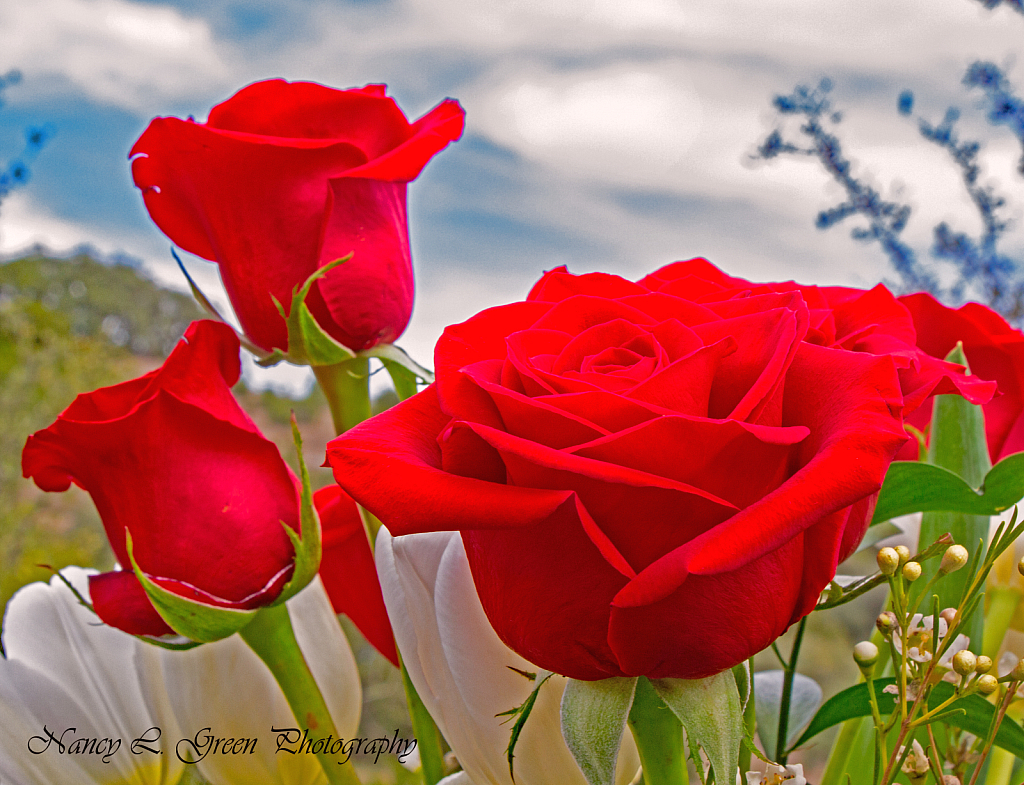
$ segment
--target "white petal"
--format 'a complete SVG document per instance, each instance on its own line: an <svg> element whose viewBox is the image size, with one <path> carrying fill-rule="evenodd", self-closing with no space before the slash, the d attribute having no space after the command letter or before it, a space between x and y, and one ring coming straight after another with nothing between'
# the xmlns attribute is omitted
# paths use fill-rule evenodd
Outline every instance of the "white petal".
<svg viewBox="0 0 1024 785"><path fill-rule="evenodd" d="M474 782L465 771L461 771L448 776L439 781L437 785L476 785Z"/></svg>
<svg viewBox="0 0 1024 785"><path fill-rule="evenodd" d="M129 750L132 741L153 727L178 732L172 715L160 709L160 700L149 693L161 687L136 671L137 659L148 646L123 632L104 626L95 615L80 605L70 591L55 576L49 584L37 583L24 587L8 602L4 630L5 659L0 659L0 779L7 785L65 782L86 783L110 783L129 782L147 785L176 783L184 766L166 755L147 754L133 755ZM39 751L45 743L44 726L68 746L76 739L110 739L117 747L113 755L63 754L52 740L44 753L32 754L27 745L32 736L40 737L33 747ZM81 593L87 597L87 573L77 567L63 571Z"/></svg>
<svg viewBox="0 0 1024 785"><path fill-rule="evenodd" d="M505 752L512 726L494 715L524 703L535 684L509 667L535 672L540 670L504 645L490 626L477 596L459 533L433 533L393 538L382 528L376 544L378 572L402 657L417 689L468 776L475 784L512 785ZM585 784L585 780L560 735L559 706L566 679L555 675L544 685L516 746L515 767L516 785ZM626 733L620 755L616 782L629 783L637 769L638 758L631 735Z"/></svg>
<svg viewBox="0 0 1024 785"><path fill-rule="evenodd" d="M316 755L277 753L277 737L271 728L307 728L296 720L285 698L267 667L238 635L184 652L164 651L159 652L173 708L184 734L176 749L182 757L193 756L203 776L214 783L244 782L248 785L308 785L326 782ZM351 738L358 727L361 692L354 658L318 578L287 604L297 639L324 697L341 738ZM211 752L218 739L256 739L255 745L234 744L230 755Z"/></svg>

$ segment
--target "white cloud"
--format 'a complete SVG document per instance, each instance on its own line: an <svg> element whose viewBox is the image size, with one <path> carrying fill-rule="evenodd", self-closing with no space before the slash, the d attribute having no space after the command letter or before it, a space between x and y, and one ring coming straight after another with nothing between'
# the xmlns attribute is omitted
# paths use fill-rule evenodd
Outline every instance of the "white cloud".
<svg viewBox="0 0 1024 785"><path fill-rule="evenodd" d="M0 4L0 69L17 68L36 83L50 81L55 91L64 91L60 84L64 80L93 100L144 113L159 111L169 103L214 90L223 90L233 79L206 20L186 16L172 7L137 3L126 0L36 0L30 2L7 2Z"/></svg>
<svg viewBox="0 0 1024 785"><path fill-rule="evenodd" d="M531 76L511 76L502 84L484 89L478 104L485 108L480 119L480 129L499 142L556 168L606 177L613 173L626 173L637 186L679 163L701 128L701 103L680 69L619 65L595 70L539 73Z"/></svg>

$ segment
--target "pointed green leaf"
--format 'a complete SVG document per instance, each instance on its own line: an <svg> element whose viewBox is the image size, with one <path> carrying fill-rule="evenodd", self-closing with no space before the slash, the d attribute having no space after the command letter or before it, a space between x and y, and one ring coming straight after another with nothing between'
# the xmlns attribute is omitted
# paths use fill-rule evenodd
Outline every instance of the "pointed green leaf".
<svg viewBox="0 0 1024 785"><path fill-rule="evenodd" d="M568 680L561 700L561 725L563 738L590 785L612 785L623 732L633 700L637 678L616 677L597 681Z"/></svg>
<svg viewBox="0 0 1024 785"><path fill-rule="evenodd" d="M862 683L842 691L825 702L815 716L806 730L792 747L798 747L828 728L850 719L870 716L871 712L867 683ZM979 695L975 694L956 700L947 710L966 709L966 714L943 712L943 722L984 739L996 709L993 705ZM995 738L995 744L1024 759L1024 731L1018 723L1007 716L1001 724ZM882 692L885 687L895 683L895 678L874 679L874 685L880 711L883 717L892 713L896 706L896 696ZM953 696L954 686L946 681L935 686L930 694L929 705L936 706Z"/></svg>
<svg viewBox="0 0 1024 785"><path fill-rule="evenodd" d="M312 498L311 482L302 451L302 440L293 411L291 421L294 444L297 452L302 488L300 499L300 535L291 527L281 522L293 546L295 555L293 575L272 605L278 605L285 602L307 586L317 574L322 556L321 526Z"/></svg>
<svg viewBox="0 0 1024 785"><path fill-rule="evenodd" d="M359 352L359 356L376 357L386 365L390 364L402 367L414 377L419 379L428 384L434 382L434 376L433 372L417 363L401 348L392 344L381 344Z"/></svg>
<svg viewBox="0 0 1024 785"><path fill-rule="evenodd" d="M714 676L698 680L670 679L652 679L651 682L659 696L670 708L685 728L692 753L695 743L704 750L715 773L716 782L732 783L738 768L738 753L743 735L743 722L741 702L736 680L730 669Z"/></svg>
<svg viewBox="0 0 1024 785"><path fill-rule="evenodd" d="M507 716L509 719L503 722L514 720L510 735L510 740L506 752L510 777L514 780L514 751L522 731L532 711L541 688L550 678L553 674L548 672L536 685L522 704L509 710L495 715L497 717ZM533 681L538 677L536 673L531 674L508 665L508 667Z"/></svg>
<svg viewBox="0 0 1024 785"><path fill-rule="evenodd" d="M756 673L754 677L754 690L758 722L757 732L766 750L772 751L777 750L777 737L785 671L781 670L770 670ZM808 724L821 704L823 695L821 687L813 679L795 672L792 688L788 722L787 746L798 736L800 731Z"/></svg>
<svg viewBox="0 0 1024 785"><path fill-rule="evenodd" d="M403 401L415 395L418 391L416 375L403 366L390 360L382 359L381 361L391 378L399 401Z"/></svg>
<svg viewBox="0 0 1024 785"><path fill-rule="evenodd" d="M175 632L199 643L211 642L228 637L246 626L254 617L256 610L241 610L210 605L187 599L164 589L151 580L134 561L132 537L126 528L126 546L131 566L156 611Z"/></svg>
<svg viewBox="0 0 1024 785"><path fill-rule="evenodd" d="M906 513L940 511L989 516L1000 514L1024 497L1024 453L1016 453L1000 461L986 475L977 491L951 470L933 464L911 461L894 462L887 472L872 521L872 526Z"/></svg>
<svg viewBox="0 0 1024 785"><path fill-rule="evenodd" d="M982 407L970 403L958 395L938 395L935 399L929 435L928 463L950 470L972 487L981 487L991 467L988 451ZM919 549L933 542L944 533L950 533L956 543L961 544L973 555L978 554L979 542L987 542L989 531L989 515L987 511L980 514L965 514L961 512L928 512L923 515L919 537ZM963 569L946 576L933 587L942 607L957 607L966 586L972 577L972 570ZM981 652L984 622L982 614L977 614L964 625L962 632L970 639L972 651ZM922 577L912 585L910 603L916 602L938 568L938 562L923 563ZM960 343L945 359L967 366Z"/></svg>

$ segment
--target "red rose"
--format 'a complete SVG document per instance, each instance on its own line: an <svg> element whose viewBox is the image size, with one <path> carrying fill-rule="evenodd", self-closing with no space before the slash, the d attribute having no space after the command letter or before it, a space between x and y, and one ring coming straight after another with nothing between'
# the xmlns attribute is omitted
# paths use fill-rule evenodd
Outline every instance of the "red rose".
<svg viewBox="0 0 1024 785"><path fill-rule="evenodd" d="M960 340L971 371L980 378L995 381L1001 394L983 406L989 452L993 463L1011 454L1024 450L1024 334L1013 328L997 313L978 303L969 303L956 310L944 306L928 294L920 293L898 298L912 316L917 335L917 346L934 357L945 357ZM930 421L931 405L920 408L906 419L911 424L922 430ZM904 446L898 458L912 460L917 458L918 446L915 439Z"/></svg>
<svg viewBox="0 0 1024 785"><path fill-rule="evenodd" d="M462 134L464 114L457 102L448 99L411 125L381 84L343 91L311 83L270 80L250 85L212 109L205 124L171 118L155 118L131 150L133 176L153 220L175 244L205 259L216 261L237 316L248 336L263 349L287 348L287 329L271 297L290 308L292 292L322 265L353 252L354 257L316 282L306 301L321 327L337 340L356 351L397 339L408 324L414 291L406 212L406 184L415 178L431 157Z"/></svg>
<svg viewBox="0 0 1024 785"><path fill-rule="evenodd" d="M322 526L322 559L319 574L336 613L346 614L371 644L397 667L398 657L392 629L390 625L367 536L356 504L342 489L335 485L322 488L314 494L314 501Z"/></svg>
<svg viewBox="0 0 1024 785"><path fill-rule="evenodd" d="M878 489L894 454L905 440L900 413L908 401L961 386L977 400L991 394L991 385L962 377L961 367L917 357L909 316L884 288L861 292L751 283L725 276L703 259L671 265L635 284L613 275L548 272L525 301L490 309L446 330L435 350L437 384L329 443L328 456L340 484L398 535L431 530L460 530L480 599L492 625L505 644L540 667L579 679L631 676L698 678L720 672L761 650L811 609L842 559L851 554L866 529Z"/></svg>
<svg viewBox="0 0 1024 785"><path fill-rule="evenodd" d="M97 614L108 624L134 634L162 635L174 632L157 613L129 565L125 533L130 531L136 564L162 588L192 600L226 608L251 609L273 603L293 573L294 551L281 523L299 532L299 483L273 443L264 438L230 393L240 374L238 337L228 326L210 321L194 322L161 368L134 380L79 396L52 426L29 437L22 455L23 473L45 491L65 491L73 481L92 495L117 559L126 569L90 577L90 592ZM347 613L382 652L394 658L390 629L368 544L354 503L334 487L315 494L323 528L324 583L336 611Z"/></svg>

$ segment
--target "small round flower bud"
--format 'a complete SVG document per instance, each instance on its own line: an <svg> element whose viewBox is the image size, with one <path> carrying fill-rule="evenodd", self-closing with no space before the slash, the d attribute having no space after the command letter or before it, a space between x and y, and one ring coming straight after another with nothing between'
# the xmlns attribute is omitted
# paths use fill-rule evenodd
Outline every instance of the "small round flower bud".
<svg viewBox="0 0 1024 785"><path fill-rule="evenodd" d="M1022 557L1018 562L1017 566L1018 572L1022 575L1024 575L1024 557Z"/></svg>
<svg viewBox="0 0 1024 785"><path fill-rule="evenodd" d="M899 558L899 565L902 566L910 559L911 554L908 547L903 545L899 545L894 548Z"/></svg>
<svg viewBox="0 0 1024 785"><path fill-rule="evenodd" d="M977 685L978 692L984 695L989 695L996 691L998 687L998 680L993 675L983 675L978 678Z"/></svg>
<svg viewBox="0 0 1024 785"><path fill-rule="evenodd" d="M922 568L919 562L913 561L909 561L903 566L902 573L903 577L909 582L914 582L922 575Z"/></svg>
<svg viewBox="0 0 1024 785"><path fill-rule="evenodd" d="M964 649L956 653L952 659L953 670L960 675L963 676L973 673L977 664L977 658L975 654L968 650Z"/></svg>
<svg viewBox="0 0 1024 785"><path fill-rule="evenodd" d="M992 659L984 655L979 655L977 658L977 662L975 668L975 672L979 674L984 674L989 672L992 668L994 663L993 663Z"/></svg>
<svg viewBox="0 0 1024 785"><path fill-rule="evenodd" d="M955 775L947 774L942 775L942 785L962 785L960 778Z"/></svg>
<svg viewBox="0 0 1024 785"><path fill-rule="evenodd" d="M895 549L888 547L884 547L877 554L876 559L879 568L883 575L889 576L895 573L899 565L900 559L898 554Z"/></svg>
<svg viewBox="0 0 1024 785"><path fill-rule="evenodd" d="M879 656L879 651L876 645L868 641L862 641L855 645L853 652L853 658L863 673L868 676Z"/></svg>
<svg viewBox="0 0 1024 785"><path fill-rule="evenodd" d="M940 613L940 618L946 621L947 625L952 626L957 616L957 612L955 608L944 608Z"/></svg>
<svg viewBox="0 0 1024 785"><path fill-rule="evenodd" d="M1009 673L1008 676L1011 681L1024 681L1024 660L1018 660L1017 664L1013 668Z"/></svg>
<svg viewBox="0 0 1024 785"><path fill-rule="evenodd" d="M880 614L876 620L876 626L881 633L887 638L898 626L898 619L892 611L887 611Z"/></svg>
<svg viewBox="0 0 1024 785"><path fill-rule="evenodd" d="M958 570L965 566L970 555L964 546L958 544L954 544L948 548L943 555L939 569L942 574L947 574Z"/></svg>

